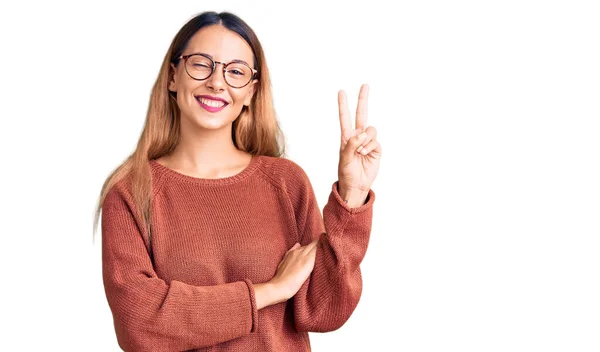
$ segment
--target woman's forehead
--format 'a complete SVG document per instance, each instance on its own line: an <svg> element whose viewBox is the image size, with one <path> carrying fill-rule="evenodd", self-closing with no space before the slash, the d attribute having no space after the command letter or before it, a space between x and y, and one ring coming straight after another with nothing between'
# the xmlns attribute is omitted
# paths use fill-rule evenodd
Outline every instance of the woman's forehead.
<svg viewBox="0 0 600 352"><path fill-rule="evenodd" d="M240 35L220 25L212 25L201 29L193 35L188 44L184 54L197 53L203 53L208 54L218 61L228 62L234 60L241 60L251 63L253 60L253 55L251 47L248 44Z"/></svg>

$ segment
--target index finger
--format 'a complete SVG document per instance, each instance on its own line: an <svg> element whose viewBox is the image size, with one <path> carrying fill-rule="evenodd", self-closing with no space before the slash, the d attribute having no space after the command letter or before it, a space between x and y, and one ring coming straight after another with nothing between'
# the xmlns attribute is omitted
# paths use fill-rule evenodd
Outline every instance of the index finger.
<svg viewBox="0 0 600 352"><path fill-rule="evenodd" d="M345 142L353 136L353 130L349 111L348 109L346 93L341 89L338 94L338 98L339 116L341 132L342 141Z"/></svg>
<svg viewBox="0 0 600 352"><path fill-rule="evenodd" d="M360 129L362 133L365 129L367 121L368 109L368 103L369 87L367 84L363 84L360 89L357 107L356 114L356 129Z"/></svg>

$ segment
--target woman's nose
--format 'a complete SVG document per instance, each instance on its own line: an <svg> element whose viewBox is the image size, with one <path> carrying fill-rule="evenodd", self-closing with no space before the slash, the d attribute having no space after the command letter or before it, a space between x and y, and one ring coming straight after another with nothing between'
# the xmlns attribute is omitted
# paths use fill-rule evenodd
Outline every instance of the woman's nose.
<svg viewBox="0 0 600 352"><path fill-rule="evenodd" d="M224 70L219 65L219 64L223 65L222 63L218 62L216 64L215 62L215 67L214 71L209 78L207 82L207 86L212 89L218 91L219 91L223 90L225 85L226 85L224 74Z"/></svg>

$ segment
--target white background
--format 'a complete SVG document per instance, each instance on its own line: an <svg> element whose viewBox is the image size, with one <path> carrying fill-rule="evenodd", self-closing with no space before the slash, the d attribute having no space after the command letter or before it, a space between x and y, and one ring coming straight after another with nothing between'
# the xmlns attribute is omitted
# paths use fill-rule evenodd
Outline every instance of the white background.
<svg viewBox="0 0 600 352"><path fill-rule="evenodd" d="M339 136L336 95L339 89L347 89L353 111L359 87L364 82L371 84L368 124L377 128L383 149L382 166L373 188L377 195L370 246L362 265L364 282L362 299L349 321L337 332L310 335L314 351L600 351L600 121L600 13L593 1L432 1L396 2L394 8L379 1L268 5L254 1L220 1L83 3L5 2L0 6L1 64L0 142L2 150L0 214L1 325L0 350L119 351L102 285L99 236L92 244L92 218L100 188L108 174L134 150L145 118L150 90L172 38L187 19L204 10L229 10L239 15L255 29L264 47L272 75L275 104L288 144L288 156L307 171L322 208L336 177Z"/></svg>

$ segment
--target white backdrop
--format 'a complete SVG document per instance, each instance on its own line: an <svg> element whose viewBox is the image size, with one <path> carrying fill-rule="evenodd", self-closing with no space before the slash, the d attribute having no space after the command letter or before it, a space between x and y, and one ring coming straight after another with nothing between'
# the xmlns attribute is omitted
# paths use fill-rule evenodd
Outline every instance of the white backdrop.
<svg viewBox="0 0 600 352"><path fill-rule="evenodd" d="M368 124L377 128L383 149L382 166L373 187L377 196L371 240L363 265L364 290L361 300L351 319L338 331L310 336L315 351L600 351L600 183L600 49L600 13L594 1L463 1L396 2L393 8L382 1L346 2L305 2L275 5L246 1L117 2L75 3L24 2L0 5L1 146L2 150L0 213L1 326L0 350L119 351L103 289L99 238L92 244L92 216L101 185L112 169L133 151L144 121L150 90L169 44L178 29L193 15L206 10L233 11L254 28L263 44L272 76L276 109L287 140L288 156L308 172L322 209L336 176L339 138L336 91L346 88L353 112L361 83L371 84Z"/></svg>

